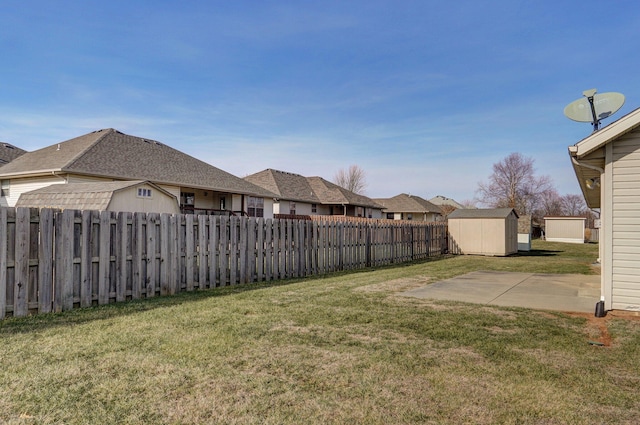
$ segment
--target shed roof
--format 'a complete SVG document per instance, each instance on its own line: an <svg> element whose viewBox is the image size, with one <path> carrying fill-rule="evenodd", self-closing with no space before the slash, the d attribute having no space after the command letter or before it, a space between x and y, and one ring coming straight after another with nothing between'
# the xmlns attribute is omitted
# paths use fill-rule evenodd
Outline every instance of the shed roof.
<svg viewBox="0 0 640 425"><path fill-rule="evenodd" d="M51 185L28 192L22 194L16 203L16 207L58 208L63 209L94 210L106 210L108 207L114 193L131 187L143 185L149 185L159 192L174 199L175 196L156 185L147 181L116 181L112 182L102 182L59 184Z"/></svg>
<svg viewBox="0 0 640 425"><path fill-rule="evenodd" d="M418 196L403 193L390 198L376 198L373 200L382 205L386 211L393 212L415 213L419 212L424 213L434 213L441 214L442 212L440 207Z"/></svg>
<svg viewBox="0 0 640 425"><path fill-rule="evenodd" d="M217 191L268 197L274 197L271 192L157 141L125 134L115 129L109 128L90 133L22 155L0 169L0 176L7 177L25 176L59 172L105 177L126 180L146 180L161 184L207 189Z"/></svg>
<svg viewBox="0 0 640 425"><path fill-rule="evenodd" d="M517 219L518 215L514 209L510 208L499 208L495 209L457 209L447 216L449 219L464 218L476 218L480 219L485 218L506 218L513 213Z"/></svg>

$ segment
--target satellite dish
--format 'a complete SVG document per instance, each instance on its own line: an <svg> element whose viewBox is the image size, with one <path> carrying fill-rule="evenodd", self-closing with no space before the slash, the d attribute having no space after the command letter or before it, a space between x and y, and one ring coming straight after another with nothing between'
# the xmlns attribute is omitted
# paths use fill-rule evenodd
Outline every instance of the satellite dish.
<svg viewBox="0 0 640 425"><path fill-rule="evenodd" d="M564 112L565 116L574 121L592 123L595 132L599 128L600 120L608 117L616 112L624 105L625 97L620 93L612 92L596 94L596 89L591 89L583 92L584 97L576 100L565 107Z"/></svg>

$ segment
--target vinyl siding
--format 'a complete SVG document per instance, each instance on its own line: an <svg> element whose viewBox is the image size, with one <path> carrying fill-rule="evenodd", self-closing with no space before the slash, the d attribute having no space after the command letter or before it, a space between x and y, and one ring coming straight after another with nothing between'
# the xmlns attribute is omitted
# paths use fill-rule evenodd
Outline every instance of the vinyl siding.
<svg viewBox="0 0 640 425"><path fill-rule="evenodd" d="M562 217L552 218L545 217L545 237L547 241L576 243L584 243L585 237L585 219L583 218Z"/></svg>
<svg viewBox="0 0 640 425"><path fill-rule="evenodd" d="M612 240L611 262L612 266L612 309L640 310L640 134L633 132L615 141L612 148L612 212L611 216Z"/></svg>
<svg viewBox="0 0 640 425"><path fill-rule="evenodd" d="M14 207L22 193L28 192L55 184L65 183L64 179L54 176L49 177L40 177L16 179L10 179L10 196L6 198L7 206Z"/></svg>
<svg viewBox="0 0 640 425"><path fill-rule="evenodd" d="M518 222L516 216L512 214L505 219L499 218L449 218L448 225L452 244L464 254L469 254L495 256L503 256L513 254L518 251L518 241L517 230Z"/></svg>

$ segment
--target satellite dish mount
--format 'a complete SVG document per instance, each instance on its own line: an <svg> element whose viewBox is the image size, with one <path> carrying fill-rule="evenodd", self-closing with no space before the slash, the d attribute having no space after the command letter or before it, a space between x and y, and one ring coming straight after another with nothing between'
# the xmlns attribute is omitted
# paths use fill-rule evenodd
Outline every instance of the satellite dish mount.
<svg viewBox="0 0 640 425"><path fill-rule="evenodd" d="M614 92L604 93L596 95L596 89L590 89L583 92L584 97L576 100L565 107L564 113L569 119L580 122L591 122L594 132L599 129L601 120L608 117L618 111L624 103L625 99L624 95Z"/></svg>
<svg viewBox="0 0 640 425"><path fill-rule="evenodd" d="M589 103L592 116L593 120L592 123L593 127L593 131L597 131L599 129L600 121L596 113L596 111L594 103L594 97L596 93L596 89L588 89L590 90L583 91L583 94L587 99Z"/></svg>

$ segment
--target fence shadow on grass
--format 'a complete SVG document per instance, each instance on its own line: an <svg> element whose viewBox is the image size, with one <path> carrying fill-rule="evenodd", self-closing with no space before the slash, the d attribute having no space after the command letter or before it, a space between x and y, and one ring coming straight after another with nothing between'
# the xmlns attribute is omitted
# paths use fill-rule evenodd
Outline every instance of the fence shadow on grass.
<svg viewBox="0 0 640 425"><path fill-rule="evenodd" d="M8 317L0 321L0 337L7 334L26 333L60 327L66 327L119 317L124 317L157 309L174 307L182 304L201 301L209 298L224 297L246 292L288 285L298 282L304 279L291 279L285 280L220 287L155 297L139 299L81 308L77 308L59 313L35 314L24 317Z"/></svg>
<svg viewBox="0 0 640 425"><path fill-rule="evenodd" d="M520 251L516 254L511 255L514 257L545 257L558 256L563 251L557 250L534 249L536 250L524 251Z"/></svg>
<svg viewBox="0 0 640 425"><path fill-rule="evenodd" d="M82 308L76 308L58 313L34 314L23 317L7 317L0 321L0 337L8 334L27 333L46 330L51 328L75 326L87 323L119 317L124 317L157 309L174 307L182 304L196 302L211 298L224 297L252 291L286 286L304 281L320 280L361 273L374 272L378 270L398 268L429 262L439 261L449 257L447 256L439 256L411 262L345 271L340 271L324 275L235 285L183 292L177 294L151 297Z"/></svg>

